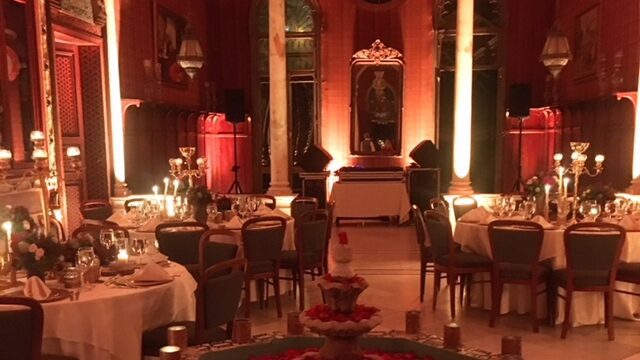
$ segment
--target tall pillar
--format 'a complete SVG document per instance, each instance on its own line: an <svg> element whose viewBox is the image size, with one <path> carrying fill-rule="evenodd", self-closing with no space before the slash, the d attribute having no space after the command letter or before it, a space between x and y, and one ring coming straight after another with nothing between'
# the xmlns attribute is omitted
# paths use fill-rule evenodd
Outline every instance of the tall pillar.
<svg viewBox="0 0 640 360"><path fill-rule="evenodd" d="M473 193L469 176L471 147L471 117L472 95L473 63L473 42L474 0L458 0L457 12L456 41L455 82L454 114L453 173L449 193L462 195Z"/></svg>
<svg viewBox="0 0 640 360"><path fill-rule="evenodd" d="M634 143L633 147L632 170L632 179L630 187L627 190L627 192L635 194L640 194L640 103L640 66L638 72L638 86L635 98L634 97L635 113L635 118Z"/></svg>
<svg viewBox="0 0 640 360"><path fill-rule="evenodd" d="M286 57L285 22L285 0L269 0L269 62L270 126L270 155L271 181L268 193L275 195L287 195L292 194L289 182L289 145L287 103L287 80Z"/></svg>
<svg viewBox="0 0 640 360"><path fill-rule="evenodd" d="M112 155L111 162L115 179L113 195L118 196L126 196L128 192L125 181L124 133L121 100L118 48L117 36L116 13L116 0L105 0L106 22L106 31L108 75L109 87L109 109L111 129L111 141Z"/></svg>

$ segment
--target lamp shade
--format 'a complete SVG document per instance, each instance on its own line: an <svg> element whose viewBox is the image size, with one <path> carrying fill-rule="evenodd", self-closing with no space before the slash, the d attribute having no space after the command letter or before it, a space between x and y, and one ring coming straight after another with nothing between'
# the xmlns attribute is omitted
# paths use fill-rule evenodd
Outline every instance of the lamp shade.
<svg viewBox="0 0 640 360"><path fill-rule="evenodd" d="M179 52L176 59L177 63L182 67L191 79L193 79L198 71L202 68L205 59L199 41L193 32L188 27L184 32Z"/></svg>
<svg viewBox="0 0 640 360"><path fill-rule="evenodd" d="M570 50L568 38L566 36L561 30L557 22L555 22L549 32L543 49L540 56L540 60L554 77L555 79L566 64L573 58Z"/></svg>

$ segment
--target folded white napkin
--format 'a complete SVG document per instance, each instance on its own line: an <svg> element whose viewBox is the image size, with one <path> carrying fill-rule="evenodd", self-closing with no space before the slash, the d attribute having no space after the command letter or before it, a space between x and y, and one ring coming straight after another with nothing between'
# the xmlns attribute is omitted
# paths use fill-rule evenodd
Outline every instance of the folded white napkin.
<svg viewBox="0 0 640 360"><path fill-rule="evenodd" d="M129 227L133 226L133 225L127 216L123 213L119 211L115 211L107 220L115 223L123 227Z"/></svg>
<svg viewBox="0 0 640 360"><path fill-rule="evenodd" d="M460 218L459 221L464 222L474 223L478 223L483 222L483 220L487 217L491 215L491 214L487 209L482 206L475 209L469 211Z"/></svg>
<svg viewBox="0 0 640 360"><path fill-rule="evenodd" d="M145 281L170 281L172 278L162 267L154 262L149 262L137 273L131 277L131 280L140 282Z"/></svg>
<svg viewBox="0 0 640 360"><path fill-rule="evenodd" d="M153 262L158 263L160 263L168 261L168 256L165 255L161 253L156 250L156 252L152 254L147 253L147 254L142 255L139 260L140 265L141 264L148 264Z"/></svg>
<svg viewBox="0 0 640 360"><path fill-rule="evenodd" d="M160 224L162 223L162 219L158 217L155 217L146 222L145 224L138 229L138 231L143 232L154 232L156 227Z"/></svg>
<svg viewBox="0 0 640 360"><path fill-rule="evenodd" d="M532 220L532 221L537 223L541 225L544 229L550 229L554 227L552 224L547 221L544 217L540 215L536 215Z"/></svg>
<svg viewBox="0 0 640 360"><path fill-rule="evenodd" d="M630 215L624 215L622 219L619 224L621 226L627 230L640 230L640 223L634 220L634 218Z"/></svg>
<svg viewBox="0 0 640 360"><path fill-rule="evenodd" d="M32 298L36 300L44 300L48 298L51 292L48 286L37 276L30 276L27 280L23 291L25 295Z"/></svg>
<svg viewBox="0 0 640 360"><path fill-rule="evenodd" d="M242 228L243 225L242 222L237 215L235 216L233 216L229 221L225 223L225 227L227 228L234 229L238 229Z"/></svg>

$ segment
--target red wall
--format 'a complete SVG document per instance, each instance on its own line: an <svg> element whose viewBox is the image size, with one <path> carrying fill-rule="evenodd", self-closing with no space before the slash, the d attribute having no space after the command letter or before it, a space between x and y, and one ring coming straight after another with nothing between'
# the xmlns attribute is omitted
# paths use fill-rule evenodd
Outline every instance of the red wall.
<svg viewBox="0 0 640 360"><path fill-rule="evenodd" d="M194 81L190 81L187 88L179 88L163 85L146 75L144 64L145 60L155 61L153 45L154 32L152 18L152 6L153 0L121 0L120 11L120 34L119 38L121 90L123 98L133 98L191 108L198 108L201 103L201 92L202 80L206 79L209 66L207 62ZM168 0L156 0L158 4L185 18L197 34L206 56L209 32L208 25L208 18L205 0L188 0L184 1Z"/></svg>

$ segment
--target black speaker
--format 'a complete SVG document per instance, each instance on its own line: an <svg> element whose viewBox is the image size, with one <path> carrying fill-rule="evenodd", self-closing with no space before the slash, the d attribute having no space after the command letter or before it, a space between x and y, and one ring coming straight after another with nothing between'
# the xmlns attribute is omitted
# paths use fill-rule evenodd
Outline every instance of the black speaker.
<svg viewBox="0 0 640 360"><path fill-rule="evenodd" d="M408 167L407 170L407 184L409 196L411 204L415 204L423 211L429 209L429 200L440 197L440 169Z"/></svg>
<svg viewBox="0 0 640 360"><path fill-rule="evenodd" d="M508 108L510 117L528 117L531 104L531 99L532 95L531 84L527 83L517 83L510 86Z"/></svg>
<svg viewBox="0 0 640 360"><path fill-rule="evenodd" d="M427 168L439 168L439 155L438 150L434 143L430 140L423 140L411 151L409 155L420 167Z"/></svg>
<svg viewBox="0 0 640 360"><path fill-rule="evenodd" d="M321 172L325 170L325 168L333 158L325 149L318 145L312 144L308 149L301 157L298 163L299 166L303 168L307 172Z"/></svg>
<svg viewBox="0 0 640 360"><path fill-rule="evenodd" d="M226 121L233 123L240 123L244 121L246 112L245 110L244 97L244 90L240 89L225 89L226 111Z"/></svg>

